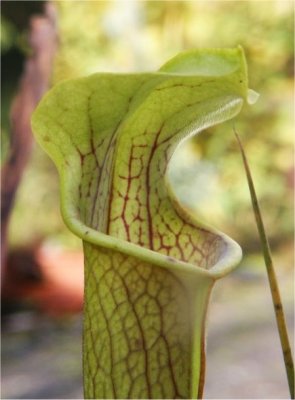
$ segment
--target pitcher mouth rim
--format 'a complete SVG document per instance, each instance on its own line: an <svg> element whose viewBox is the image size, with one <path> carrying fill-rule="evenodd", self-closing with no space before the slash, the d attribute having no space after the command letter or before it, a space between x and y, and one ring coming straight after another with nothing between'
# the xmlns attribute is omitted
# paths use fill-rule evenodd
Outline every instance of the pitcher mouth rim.
<svg viewBox="0 0 295 400"><path fill-rule="evenodd" d="M206 269L198 265L180 260L172 257L122 239L103 233L92 228L80 220L74 205L68 202L65 193L67 192L65 187L67 181L62 179L66 183L61 185L62 189L61 196L61 210L64 221L70 231L87 243L103 248L109 249L115 251L134 257L140 260L160 267L169 269L171 271L184 272L209 278L216 280L224 276L237 267L242 257L242 250L239 244L232 239L227 235L207 225L198 223L198 227L206 229L221 239L225 246L218 259L210 268Z"/></svg>

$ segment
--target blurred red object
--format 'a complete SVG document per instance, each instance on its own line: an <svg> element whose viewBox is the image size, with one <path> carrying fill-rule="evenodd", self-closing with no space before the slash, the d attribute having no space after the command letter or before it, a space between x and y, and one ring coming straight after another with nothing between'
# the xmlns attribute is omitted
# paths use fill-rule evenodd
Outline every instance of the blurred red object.
<svg viewBox="0 0 295 400"><path fill-rule="evenodd" d="M8 263L7 274L3 283L2 294L2 298L7 303L10 301L28 304L46 314L57 317L77 313L81 311L83 307L84 278L83 273L83 251L65 251L38 247L27 249L17 249L12 251L8 256Z"/></svg>

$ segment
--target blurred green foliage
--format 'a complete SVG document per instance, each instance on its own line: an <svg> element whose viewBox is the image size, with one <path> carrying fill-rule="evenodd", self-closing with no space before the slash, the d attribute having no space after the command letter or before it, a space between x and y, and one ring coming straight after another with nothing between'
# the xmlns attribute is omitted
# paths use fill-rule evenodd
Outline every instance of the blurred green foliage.
<svg viewBox="0 0 295 400"><path fill-rule="evenodd" d="M59 18L60 46L55 65L53 83L99 71L130 71L153 70L178 52L189 48L208 47L233 47L240 44L244 47L249 65L250 86L260 93L260 100L253 106L246 106L235 123L248 155L268 232L274 245L292 240L293 220L293 84L294 14L292 1L156 1L67 1L56 1ZM184 143L175 156L171 172L171 178L178 196L203 219L232 235L244 246L256 249L258 243L244 171L230 122L204 132L189 143ZM63 243L77 244L63 226L56 207L58 194L55 172L49 159L37 148L18 193L18 201L13 215L10 233L12 244L48 236L56 239L56 231ZM24 35L11 16L5 16L4 52L14 36Z"/></svg>

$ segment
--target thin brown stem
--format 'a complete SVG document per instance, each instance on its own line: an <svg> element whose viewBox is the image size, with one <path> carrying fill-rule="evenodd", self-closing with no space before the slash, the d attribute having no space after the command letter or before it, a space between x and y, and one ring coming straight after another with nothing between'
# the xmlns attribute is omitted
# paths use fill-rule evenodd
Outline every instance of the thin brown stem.
<svg viewBox="0 0 295 400"><path fill-rule="evenodd" d="M294 399L294 365L288 335L283 307L274 266L272 260L270 248L267 236L266 235L258 201L248 162L240 139L235 129L234 128L235 135L237 139L242 156L248 184L251 197L252 205L261 243L268 277L272 298L275 314L282 349L289 387L291 399Z"/></svg>

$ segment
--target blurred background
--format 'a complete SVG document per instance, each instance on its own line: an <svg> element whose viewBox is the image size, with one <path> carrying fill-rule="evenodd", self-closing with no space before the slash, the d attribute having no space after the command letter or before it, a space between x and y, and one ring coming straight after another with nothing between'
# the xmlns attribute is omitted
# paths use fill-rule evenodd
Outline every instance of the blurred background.
<svg viewBox="0 0 295 400"><path fill-rule="evenodd" d="M53 2L58 44L51 75L51 86L64 79L82 76L99 71L125 72L155 70L176 53L190 48L243 46L248 62L250 87L261 94L254 106L245 106L235 123L248 156L273 254L292 341L294 322L293 196L294 188L293 142L294 122L294 5L292 1L66 1ZM81 345L83 286L83 255L80 241L67 230L62 221L59 209L58 177L54 166L38 146L33 143L33 149L23 172L10 218L8 236L6 272L2 282L2 398L82 398ZM288 398L288 388L257 231L254 221L243 167L230 122L208 130L180 147L174 157L169 176L181 201L201 218L234 238L243 247L244 257L238 269L216 286L210 306L208 328L206 398ZM11 143L11 124L9 118L12 101L17 94L26 59L33 54L28 43L30 20L35 14L42 14L46 1L2 1L1 29L2 85L2 167L8 160Z"/></svg>

